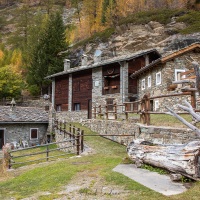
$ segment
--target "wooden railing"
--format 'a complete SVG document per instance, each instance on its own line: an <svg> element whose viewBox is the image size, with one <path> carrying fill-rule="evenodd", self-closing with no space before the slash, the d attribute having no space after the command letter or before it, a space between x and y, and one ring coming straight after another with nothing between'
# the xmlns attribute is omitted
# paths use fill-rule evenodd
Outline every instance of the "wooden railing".
<svg viewBox="0 0 200 200"><path fill-rule="evenodd" d="M129 114L139 114L140 116L140 122L144 124L150 125L150 114L163 114L167 113L165 112L152 111L151 102L152 100L156 99L180 96L190 95L191 97L191 104L195 111L196 106L195 91L192 91L188 92L184 92L180 93L170 94L163 95L150 97L148 94L144 95L143 98L137 101L131 102L125 102L122 104L115 104L117 103L112 104L108 104L103 106L102 105L96 106L93 107L93 118L97 118L109 120L107 119L114 119L114 120L118 119L119 114L120 115L125 115L125 119L128 120L129 118ZM112 105L113 107L112 111L107 108ZM112 114L113 118L109 118L109 114ZM186 114L186 112L178 112L181 114Z"/></svg>

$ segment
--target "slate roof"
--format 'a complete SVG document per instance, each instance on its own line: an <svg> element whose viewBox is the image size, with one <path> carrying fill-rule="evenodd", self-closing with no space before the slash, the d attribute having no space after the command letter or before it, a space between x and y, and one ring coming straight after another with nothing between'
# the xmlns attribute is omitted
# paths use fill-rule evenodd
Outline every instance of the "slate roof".
<svg viewBox="0 0 200 200"><path fill-rule="evenodd" d="M3 123L48 123L48 112L43 109L34 107L19 107L17 106L13 108L13 111L10 106L0 106L0 121L1 125Z"/></svg>
<svg viewBox="0 0 200 200"><path fill-rule="evenodd" d="M54 77L63 75L72 73L74 72L81 71L98 67L110 64L124 61L128 61L143 55L153 52L158 53L156 54L160 55L159 52L155 49L150 49L146 50L138 51L138 52L126 55L122 55L122 56L115 57L95 63L84 66L77 67L69 69L70 70L60 72L49 76L45 78L52 78Z"/></svg>

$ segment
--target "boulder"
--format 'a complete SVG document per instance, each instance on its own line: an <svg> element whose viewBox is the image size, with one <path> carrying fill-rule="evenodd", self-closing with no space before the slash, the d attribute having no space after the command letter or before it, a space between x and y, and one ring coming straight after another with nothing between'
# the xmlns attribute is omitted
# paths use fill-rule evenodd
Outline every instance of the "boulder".
<svg viewBox="0 0 200 200"><path fill-rule="evenodd" d="M160 22L152 21L151 21L147 24L153 29L155 29L159 27L163 27L162 24L158 23Z"/></svg>

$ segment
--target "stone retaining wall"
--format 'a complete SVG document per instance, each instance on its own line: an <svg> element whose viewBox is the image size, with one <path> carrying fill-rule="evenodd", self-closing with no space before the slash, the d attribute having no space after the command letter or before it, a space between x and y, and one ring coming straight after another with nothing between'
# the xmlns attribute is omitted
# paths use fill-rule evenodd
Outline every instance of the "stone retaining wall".
<svg viewBox="0 0 200 200"><path fill-rule="evenodd" d="M85 109L85 111L68 111L56 112L56 118L58 121L62 121L65 120L67 122L80 122L80 123L88 118L88 113Z"/></svg>
<svg viewBox="0 0 200 200"><path fill-rule="evenodd" d="M91 119L93 120L89 120L82 122L82 124L88 127L93 131L97 132L100 134L111 134L122 135L129 134L133 136L123 136L125 137L117 136L110 136L106 137L121 144L128 145L132 140L139 139L144 139L148 141L150 141L157 144L181 144L186 143L190 141L197 140L199 139L196 134L192 131L188 129L184 128L160 127L150 126L145 126L141 124L137 123L133 123L125 121L103 120Z"/></svg>

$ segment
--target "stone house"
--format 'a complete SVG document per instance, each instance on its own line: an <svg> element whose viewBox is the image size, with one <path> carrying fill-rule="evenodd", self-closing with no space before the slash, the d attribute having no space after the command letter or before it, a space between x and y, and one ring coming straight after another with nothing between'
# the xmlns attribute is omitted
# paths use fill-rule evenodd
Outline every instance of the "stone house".
<svg viewBox="0 0 200 200"><path fill-rule="evenodd" d="M40 144L44 142L46 142L48 123L48 112L43 109L34 107L20 107L13 105L11 106L0 106L0 149L6 143L21 143L22 145L23 140L27 142L29 146Z"/></svg>
<svg viewBox="0 0 200 200"><path fill-rule="evenodd" d="M179 93L183 92L179 89L183 86L195 87L193 85L189 85L184 83L185 85L180 84L176 85L172 84L173 81L177 81L187 77L180 77L180 73L193 69L191 62L194 60L200 63L200 43L193 43L193 44L184 48L178 50L167 55L165 55L146 66L134 72L130 77L138 81L138 95L139 99L143 97L143 95L149 93L151 97L162 95L172 94ZM185 99L191 102L191 95L184 95L182 96L168 97L151 100L151 104L152 110L156 111L166 111L165 106L174 107L176 110L176 104L181 103ZM198 99L198 94L192 94L196 96L196 100ZM195 101L197 103L196 107L198 107L198 101Z"/></svg>
<svg viewBox="0 0 200 200"><path fill-rule="evenodd" d="M130 75L136 71L148 65L162 56L154 49L148 49L150 50L140 51L133 54L116 57L111 58L106 60L102 60L101 56L96 56L93 63L89 63L86 55L83 55L82 58L81 66L73 68L70 67L70 60L65 59L64 64L64 71L57 73L47 77L52 80L52 104L58 112L61 111L68 111L65 115L65 119L68 112L68 114L73 112L73 117L74 118L79 118L80 116L83 118L91 118L92 108L94 106L117 103L117 104L121 104L127 101L133 101L138 98L138 84L137 80L130 78ZM78 111L77 113L72 111ZM70 120L74 121L72 118Z"/></svg>

